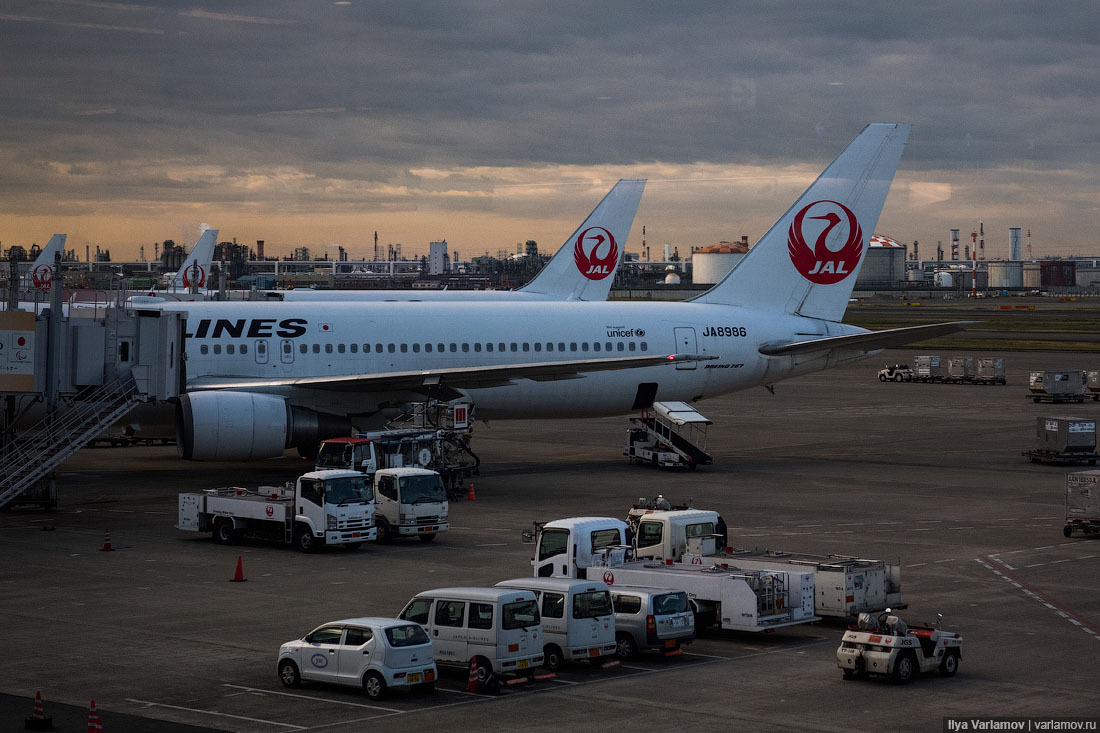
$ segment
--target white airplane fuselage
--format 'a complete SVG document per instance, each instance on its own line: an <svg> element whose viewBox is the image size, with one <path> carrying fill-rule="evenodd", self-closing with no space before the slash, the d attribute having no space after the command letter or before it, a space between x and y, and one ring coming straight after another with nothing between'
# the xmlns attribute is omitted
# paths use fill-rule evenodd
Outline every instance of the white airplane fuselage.
<svg viewBox="0 0 1100 733"><path fill-rule="evenodd" d="M796 316L761 312L734 306L686 303L442 303L440 304L370 303L164 304L166 308L188 310L187 375L189 381L327 377L463 367L666 354L699 354L710 359L682 364L590 373L580 378L549 381L518 379L507 385L463 390L475 404L479 419L611 416L634 411L640 385L656 385L652 399L694 401L833 366L824 355L768 357L757 352L759 344L862 332L859 328ZM280 394L292 402L339 414L368 413L383 403L397 403L409 395L290 387L249 387L247 391Z"/></svg>

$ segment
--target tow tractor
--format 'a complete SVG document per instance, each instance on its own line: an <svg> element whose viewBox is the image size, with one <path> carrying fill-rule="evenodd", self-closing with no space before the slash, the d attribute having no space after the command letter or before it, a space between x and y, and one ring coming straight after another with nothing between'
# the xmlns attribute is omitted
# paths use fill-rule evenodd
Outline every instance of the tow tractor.
<svg viewBox="0 0 1100 733"><path fill-rule="evenodd" d="M962 639L959 633L942 630L942 614L938 615L937 624L910 628L887 608L879 617L866 613L860 614L857 626L851 627L846 631L837 652L837 664L846 680L869 675L888 677L898 684L907 684L916 674L938 670L942 676L952 676L957 673L961 659Z"/></svg>
<svg viewBox="0 0 1100 733"><path fill-rule="evenodd" d="M684 402L655 402L651 409L643 410L640 417L630 418L631 426L627 432L627 440L623 453L629 461L665 468L685 467L693 471L700 465L713 464L713 457L706 452L706 433L710 420Z"/></svg>
<svg viewBox="0 0 1100 733"><path fill-rule="evenodd" d="M909 365L896 364L891 367L888 363L884 369L879 370L878 374L878 378L880 382L892 381L897 382L907 381L912 382L914 378L914 373Z"/></svg>
<svg viewBox="0 0 1100 733"><path fill-rule="evenodd" d="M352 471L329 470L309 472L283 486L261 486L256 489L230 487L210 489L197 493L179 494L177 529L196 532L211 531L215 542L232 545L248 535L294 545L303 552L314 552L324 545L341 545L348 549L356 549L365 541L374 540L376 535L374 524L375 501L371 484L364 474Z"/></svg>

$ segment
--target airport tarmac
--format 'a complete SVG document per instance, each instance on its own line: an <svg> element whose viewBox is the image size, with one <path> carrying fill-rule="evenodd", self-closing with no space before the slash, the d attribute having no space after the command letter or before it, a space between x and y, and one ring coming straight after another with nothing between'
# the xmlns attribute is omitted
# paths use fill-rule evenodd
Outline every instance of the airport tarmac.
<svg viewBox="0 0 1100 733"><path fill-rule="evenodd" d="M1097 368L1096 355L1007 351L1007 387L877 382L881 363L913 362L909 348L775 385L775 395L761 388L698 403L713 423L708 442L716 464L688 474L631 465L621 456L627 418L477 424L473 441L484 466L475 481L476 500L452 503L453 529L429 546L413 541L305 556L287 547L256 543L227 547L174 528L178 492L220 486L282 482L310 467L294 457L254 464L198 464L179 461L173 447L88 448L66 462L59 477L60 510L50 513L18 510L0 515L0 608L7 625L0 730L20 729L36 690L56 709L83 711L94 698L109 731L214 729L226 731L524 730L656 728L851 731L943 731L945 716L1097 716L1095 673L1100 650L1100 541L1063 537L1063 486L1068 468L1027 463L1019 452L1033 446L1036 415L1100 416L1100 403L1037 405L1025 396L1028 370ZM905 618L912 623L936 618L965 637L960 673L952 679L929 674L902 688L878 681L843 681L834 659L843 625L834 622L788 628L769 634L710 632L674 658L645 657L611 670L572 666L553 679L508 688L495 697L464 692L466 671L444 671L435 696L395 693L376 704L354 689L313 685L287 691L274 674L278 646L325 621L356 615L395 615L417 591L448 585L485 585L530 574L531 547L520 540L532 521L579 515L624 516L632 501L659 494L723 512L733 546L849 554L901 562ZM229 583L240 554L247 583ZM115 552L100 551L108 529Z"/></svg>

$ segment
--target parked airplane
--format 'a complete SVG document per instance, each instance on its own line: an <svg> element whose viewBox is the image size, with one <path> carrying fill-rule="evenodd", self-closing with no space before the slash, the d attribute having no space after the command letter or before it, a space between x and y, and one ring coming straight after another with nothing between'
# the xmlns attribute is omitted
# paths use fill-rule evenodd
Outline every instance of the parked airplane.
<svg viewBox="0 0 1100 733"><path fill-rule="evenodd" d="M29 272L31 287L41 290L47 289L52 281L54 274L55 255L63 250L67 238L67 234L54 234L35 260Z"/></svg>
<svg viewBox="0 0 1100 733"><path fill-rule="evenodd" d="M319 301L373 302L382 301L463 301L470 302L499 301L520 302L524 301L569 300L601 301L607 298L617 269L625 253L625 245L646 181L642 179L621 179L610 191L533 280L517 290L319 290L305 289L265 291L267 298L286 302Z"/></svg>
<svg viewBox="0 0 1100 733"><path fill-rule="evenodd" d="M165 304L165 308L188 311L187 388L177 407L178 446L182 457L201 460L244 460L281 455L286 447L312 450L319 439L367 424L379 410L428 397L470 401L481 419L603 416L628 413L664 399L692 401L774 382L868 356L880 349L959 330L959 322L874 332L840 323L908 135L907 125L869 124L719 284L692 302L519 302L503 307L498 303L225 303Z"/></svg>

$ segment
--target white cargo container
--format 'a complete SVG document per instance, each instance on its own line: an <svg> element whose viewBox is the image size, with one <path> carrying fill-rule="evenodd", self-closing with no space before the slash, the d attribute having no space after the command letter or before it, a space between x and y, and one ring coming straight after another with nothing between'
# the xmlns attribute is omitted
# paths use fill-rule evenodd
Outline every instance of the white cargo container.
<svg viewBox="0 0 1100 733"><path fill-rule="evenodd" d="M1066 484L1066 524L1064 528L1064 537L1070 537L1073 531L1079 531L1088 536L1100 533L1100 470L1091 470L1068 474Z"/></svg>
<svg viewBox="0 0 1100 733"><path fill-rule="evenodd" d="M1084 396L1082 389L1082 372L1077 370L1061 371L1031 371L1029 377L1029 392L1034 402L1046 401L1059 402L1084 402Z"/></svg>

